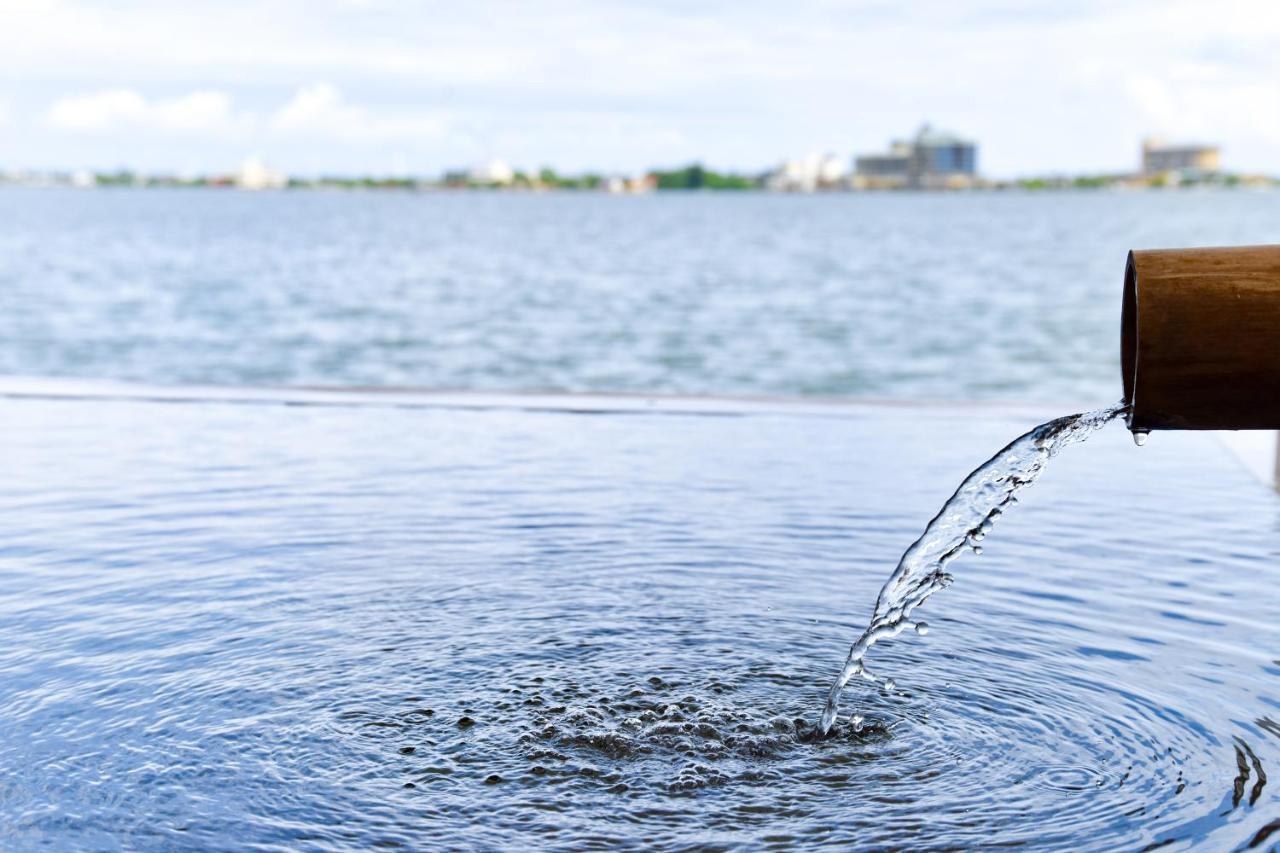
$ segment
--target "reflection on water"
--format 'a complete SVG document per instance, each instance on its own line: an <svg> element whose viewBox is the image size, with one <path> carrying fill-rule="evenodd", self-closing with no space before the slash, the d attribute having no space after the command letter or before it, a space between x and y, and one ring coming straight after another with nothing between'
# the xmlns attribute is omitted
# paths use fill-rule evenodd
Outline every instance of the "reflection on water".
<svg viewBox="0 0 1280 853"><path fill-rule="evenodd" d="M1029 419L1025 413L856 408L828 417L779 412L725 417L0 399L5 486L0 495L0 838L17 847L458 846L605 847L812 843L951 848L1024 843L1041 848L1136 848L1176 840L1218 849L1275 843L1280 752L1280 593L1269 579L1280 543L1278 504L1205 435L1171 434L1137 452L1123 430L1100 431L1084 452L1065 455L1001 524L1001 545L967 566L964 582L928 604L936 632L876 647L897 688L854 693L866 720L859 732L842 719L829 739L808 738L831 675L831 659L947 482Z"/></svg>

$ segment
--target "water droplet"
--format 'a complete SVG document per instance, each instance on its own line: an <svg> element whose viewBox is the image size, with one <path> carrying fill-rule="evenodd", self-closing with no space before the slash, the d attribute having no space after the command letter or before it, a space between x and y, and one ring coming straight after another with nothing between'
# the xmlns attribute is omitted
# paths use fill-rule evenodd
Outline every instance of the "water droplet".
<svg viewBox="0 0 1280 853"><path fill-rule="evenodd" d="M1145 445L1147 438L1149 434L1149 430L1134 430L1132 433L1135 444L1140 447Z"/></svg>
<svg viewBox="0 0 1280 853"><path fill-rule="evenodd" d="M884 685L883 685L885 692L892 692L896 687L896 683L893 678L889 678L885 680Z"/></svg>
<svg viewBox="0 0 1280 853"><path fill-rule="evenodd" d="M855 713L851 718L850 722L852 729L855 733L860 733L863 729L864 716Z"/></svg>
<svg viewBox="0 0 1280 853"><path fill-rule="evenodd" d="M981 555L983 552L983 547L979 545L974 545L972 548L973 553L976 555Z"/></svg>
<svg viewBox="0 0 1280 853"><path fill-rule="evenodd" d="M917 622L914 626L915 633L921 636L927 635L929 631L929 627L927 623L923 622Z"/></svg>

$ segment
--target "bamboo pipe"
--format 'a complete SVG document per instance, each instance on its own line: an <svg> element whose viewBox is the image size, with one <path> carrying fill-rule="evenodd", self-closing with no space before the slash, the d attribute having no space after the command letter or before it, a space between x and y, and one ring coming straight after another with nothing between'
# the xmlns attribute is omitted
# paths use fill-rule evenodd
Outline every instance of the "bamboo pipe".
<svg viewBox="0 0 1280 853"><path fill-rule="evenodd" d="M1121 356L1127 424L1134 431L1169 429L1280 429L1280 247L1274 246L1130 251L1127 262L1122 303Z"/></svg>

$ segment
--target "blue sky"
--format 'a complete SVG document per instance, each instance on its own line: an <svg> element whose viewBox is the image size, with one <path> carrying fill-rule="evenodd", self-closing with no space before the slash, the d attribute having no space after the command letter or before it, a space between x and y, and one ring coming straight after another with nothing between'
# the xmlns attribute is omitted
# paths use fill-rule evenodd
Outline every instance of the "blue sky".
<svg viewBox="0 0 1280 853"><path fill-rule="evenodd" d="M1133 169L1143 134L1222 143L1227 168L1280 173L1280 7L1273 0L1129 2L976 0L972 2L828 2L824 0L709 2L562 0L419 2L372 0L282 0L171 3L63 0L0 0L0 168L130 168L195 172L229 170L251 153L292 173L432 174L500 157L521 168L628 171L700 160L717 167L755 170L810 153L876 151L926 120L979 140L981 170L992 176Z"/></svg>

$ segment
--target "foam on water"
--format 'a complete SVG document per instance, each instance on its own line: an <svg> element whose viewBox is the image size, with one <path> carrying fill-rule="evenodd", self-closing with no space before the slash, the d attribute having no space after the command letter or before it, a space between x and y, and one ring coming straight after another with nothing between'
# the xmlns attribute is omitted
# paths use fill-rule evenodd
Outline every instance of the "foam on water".
<svg viewBox="0 0 1280 853"><path fill-rule="evenodd" d="M968 548L978 555L983 551L980 544L1007 507L1017 503L1016 493L1037 480L1049 460L1067 445L1083 440L1125 410L1124 401L1108 408L1062 417L1037 426L1013 441L969 475L905 553L880 592L868 626L851 647L841 673L829 691L820 726L823 735L829 732L836 718L843 689L856 676L873 683L881 681L866 669L863 660L869 648L879 640L896 636L909 627L925 634L928 625L911 622L911 613L935 592L952 583L946 567ZM897 684L890 678L881 683L886 693L894 690Z"/></svg>

